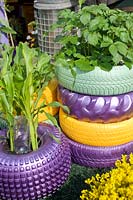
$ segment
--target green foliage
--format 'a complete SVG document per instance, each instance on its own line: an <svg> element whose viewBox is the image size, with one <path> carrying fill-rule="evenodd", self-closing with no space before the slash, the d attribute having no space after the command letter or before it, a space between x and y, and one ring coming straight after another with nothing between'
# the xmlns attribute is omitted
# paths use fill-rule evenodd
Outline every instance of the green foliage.
<svg viewBox="0 0 133 200"><path fill-rule="evenodd" d="M38 148L37 137L38 115L39 112L42 108L42 106L38 107L37 105L40 98L44 89L47 85L50 80L54 77L53 67L50 63L50 56L44 53L41 53L39 49L29 48L26 43L20 43L15 49L9 46L5 46L2 52L2 58L0 58L0 66L2 66L0 73L0 108L7 122L9 128L9 132L11 151L15 150L13 144L14 140L14 132L13 128L14 124L14 116L22 115L27 119L30 131L30 137L33 151ZM13 54L15 50L15 55ZM43 105L46 106L48 105Z"/></svg>
<svg viewBox="0 0 133 200"><path fill-rule="evenodd" d="M8 22L5 20L1 18L0 19L0 32L2 32L10 34L16 34L16 32L10 27Z"/></svg>
<svg viewBox="0 0 133 200"><path fill-rule="evenodd" d="M61 43L62 47L55 57L57 65L59 62L62 67L64 62L66 66L77 67L83 71L88 71L93 70L96 65L107 71L111 70L112 67L117 65L124 64L131 69L133 62L133 13L128 13L124 11L117 9L111 9L104 4L87 6L80 9L76 12L72 11L68 9L60 12L56 26L54 26L62 29L61 35L57 37L57 41ZM80 1L80 5L82 5L83 1Z"/></svg>

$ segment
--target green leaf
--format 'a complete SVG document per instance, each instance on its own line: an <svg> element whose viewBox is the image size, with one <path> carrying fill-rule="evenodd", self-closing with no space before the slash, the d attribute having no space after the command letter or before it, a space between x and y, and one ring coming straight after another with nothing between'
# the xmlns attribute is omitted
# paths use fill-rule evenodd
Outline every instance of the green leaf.
<svg viewBox="0 0 133 200"><path fill-rule="evenodd" d="M87 59L78 59L80 60L76 60L75 63L76 67L80 69L82 71L91 71L95 68L94 67L90 65L90 61Z"/></svg>
<svg viewBox="0 0 133 200"><path fill-rule="evenodd" d="M10 107L10 106L7 98L4 92L5 91L0 90L0 99L1 109L3 109L3 112L8 111L9 113Z"/></svg>
<svg viewBox="0 0 133 200"><path fill-rule="evenodd" d="M53 125L57 127L59 130L60 131L61 131L57 121L56 118L51 115L51 114L44 111L45 114L47 118L51 121Z"/></svg>
<svg viewBox="0 0 133 200"><path fill-rule="evenodd" d="M130 69L132 69L132 66L133 68L132 62L131 62L128 60L124 60L125 65Z"/></svg>
<svg viewBox="0 0 133 200"><path fill-rule="evenodd" d="M54 101L50 103L46 106L56 107L60 107L68 114L70 114L70 110L69 107L68 107L64 105L59 102L55 101Z"/></svg>
<svg viewBox="0 0 133 200"><path fill-rule="evenodd" d="M126 56L127 52L127 48L128 48L126 44L118 41L119 42L115 42L114 44L116 47L119 53L125 56Z"/></svg>
<svg viewBox="0 0 133 200"><path fill-rule="evenodd" d="M8 21L7 21L4 19L0 18L0 24L3 26L0 26L0 31L7 33L16 34L16 33L9 25Z"/></svg>
<svg viewBox="0 0 133 200"><path fill-rule="evenodd" d="M57 58L57 60L55 62L55 66L62 67L69 67L69 65L66 59L61 58Z"/></svg>
<svg viewBox="0 0 133 200"><path fill-rule="evenodd" d="M53 135L53 133L49 133L49 136L55 140L58 144L61 144L61 140Z"/></svg>
<svg viewBox="0 0 133 200"><path fill-rule="evenodd" d="M118 51L117 47L113 44L111 46L110 44L109 51L114 57L118 52Z"/></svg>
<svg viewBox="0 0 133 200"><path fill-rule="evenodd" d="M33 59L36 55L36 52L34 48L29 48L27 44L28 43L21 43L22 45L22 52L24 59L26 72L27 77L31 71L32 73L33 69Z"/></svg>
<svg viewBox="0 0 133 200"><path fill-rule="evenodd" d="M119 61L122 61L122 57L119 53L115 53L117 54L113 55L113 60L115 65L117 65L121 62Z"/></svg>
<svg viewBox="0 0 133 200"><path fill-rule="evenodd" d="M80 21L85 25L89 23L90 21L91 16L90 15L89 13L83 13L80 18Z"/></svg>
<svg viewBox="0 0 133 200"><path fill-rule="evenodd" d="M122 42L128 43L129 39L129 33L125 32L120 32L120 38Z"/></svg>
<svg viewBox="0 0 133 200"><path fill-rule="evenodd" d="M8 71L8 73L4 75L3 80L4 78L5 88L7 90L10 104L11 106L14 98L14 86L13 77L13 73L9 73Z"/></svg>
<svg viewBox="0 0 133 200"><path fill-rule="evenodd" d="M107 47L111 45L112 43L113 45L113 41L109 36L103 35L103 41L101 41L101 47Z"/></svg>
<svg viewBox="0 0 133 200"><path fill-rule="evenodd" d="M103 28L105 25L106 21L107 20L103 18L105 17L100 16L96 16L94 19L90 20L89 27L89 31L96 31Z"/></svg>
<svg viewBox="0 0 133 200"><path fill-rule="evenodd" d="M88 38L87 39L89 43L90 44L94 46L96 46L98 44L99 34L98 34L95 32L91 33L88 33Z"/></svg>
<svg viewBox="0 0 133 200"><path fill-rule="evenodd" d="M129 49L126 57L131 61L133 62L133 50L131 49Z"/></svg>
<svg viewBox="0 0 133 200"><path fill-rule="evenodd" d="M77 74L75 69L72 68L74 67L69 66L69 68L71 71L71 73L75 80Z"/></svg>

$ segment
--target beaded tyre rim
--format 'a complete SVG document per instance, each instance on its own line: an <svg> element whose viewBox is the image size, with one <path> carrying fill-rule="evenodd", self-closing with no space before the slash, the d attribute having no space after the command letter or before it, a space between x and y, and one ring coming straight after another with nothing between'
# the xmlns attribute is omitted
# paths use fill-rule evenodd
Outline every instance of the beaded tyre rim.
<svg viewBox="0 0 133 200"><path fill-rule="evenodd" d="M95 123L80 121L69 116L61 109L60 108L59 117L60 125L64 133L71 139L82 144L84 144L92 146L114 146L124 144L132 141L133 139L133 118L128 119L121 122L111 123L106 124L100 123Z"/></svg>
<svg viewBox="0 0 133 200"><path fill-rule="evenodd" d="M122 158L120 157L124 154L129 155L132 151L133 153L133 142L128 143L121 145L109 147L97 147L85 145L75 142L69 139L68 139L70 146L71 151L72 161L73 162L82 166L99 168L110 167L114 167L115 161Z"/></svg>
<svg viewBox="0 0 133 200"><path fill-rule="evenodd" d="M130 70L128 67L124 66L114 66L109 72L107 71L101 70L100 67L95 67L95 69L91 71L87 72L82 71L78 70L80 69L74 68L76 74L76 78L73 76L70 69L65 67L57 66L55 70L56 70L56 74L59 84L64 87L75 92L81 93L84 94L105 96L108 95L114 95L127 93L133 91L133 83L132 85L133 79L133 66Z"/></svg>
<svg viewBox="0 0 133 200"><path fill-rule="evenodd" d="M108 123L121 121L132 117L133 115L133 92L115 96L95 96L85 95L73 92L59 85L58 90L58 99L65 105L69 107L71 117L74 117L80 120L93 122Z"/></svg>
<svg viewBox="0 0 133 200"><path fill-rule="evenodd" d="M71 159L70 150L67 138L62 134L60 133L58 129L51 125L45 124L41 124L38 128L38 133L40 136L41 141L41 145L37 151L31 152L27 154L19 155L15 155L10 153L6 149L6 145L0 145L0 199L3 200L35 200L40 198L44 198L49 196L61 187L64 183L68 177L70 170L71 163ZM61 141L60 143L57 143L50 135L51 133ZM1 130L0 134L4 134Z"/></svg>

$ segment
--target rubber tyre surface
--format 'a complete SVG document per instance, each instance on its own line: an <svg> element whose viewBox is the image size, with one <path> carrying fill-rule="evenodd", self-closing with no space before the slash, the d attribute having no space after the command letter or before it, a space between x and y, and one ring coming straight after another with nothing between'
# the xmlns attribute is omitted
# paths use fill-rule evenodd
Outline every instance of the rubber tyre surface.
<svg viewBox="0 0 133 200"><path fill-rule="evenodd" d="M48 104L52 102L57 100L57 80L53 79L55 80L51 80L48 85L44 90L41 98L38 103L38 108L45 100L46 104ZM48 107L50 106L46 107L45 106L44 111L54 116L55 115L56 115L59 109L56 107ZM47 118L45 114L46 113L39 113L38 116L38 120L39 122L43 122L43 121L47 120Z"/></svg>
<svg viewBox="0 0 133 200"><path fill-rule="evenodd" d="M53 193L61 187L68 177L70 170L71 160L70 149L67 138L62 134L58 130L58 129L53 126L46 124L41 124L38 128L38 134L39 132L42 144L39 149L36 151L21 155L16 155L9 153L9 151L5 149L6 147L0 144L0 200L34 200L42 198L48 196ZM60 139L61 143L57 143L53 138L49 136L52 132L56 138Z"/></svg>
<svg viewBox="0 0 133 200"><path fill-rule="evenodd" d="M59 116L60 125L64 133L71 139L82 144L84 144L92 146L114 146L124 144L133 141L133 118L121 122L105 124L99 123L95 123L80 121L69 116L68 117L66 113L64 113L62 109L60 109Z"/></svg>
<svg viewBox="0 0 133 200"><path fill-rule="evenodd" d="M63 67L56 67L56 75L60 85L72 91L84 94L95 95L114 95L126 93L133 91L133 66L131 70L127 67L123 65L124 66L114 66L111 71L108 72L100 69L99 67L95 67L94 71L86 72L80 71L79 69L75 68L76 74L77 74L75 80L71 73L70 69Z"/></svg>
<svg viewBox="0 0 133 200"><path fill-rule="evenodd" d="M133 153L133 142L128 143L121 145L109 147L97 147L85 145L75 142L69 139L69 141L71 152L72 160L73 162L82 166L91 167L101 168L108 167L114 167L115 161L119 159L121 159L122 154L124 154L129 155L132 151Z"/></svg>
<svg viewBox="0 0 133 200"><path fill-rule="evenodd" d="M6 12L5 9L5 5L4 1L1 1L0 4L0 19L4 20L7 24L7 19L5 13ZM9 41L8 34L5 33L1 31L0 34L0 46L1 44L5 44L9 45Z"/></svg>
<svg viewBox="0 0 133 200"><path fill-rule="evenodd" d="M132 117L133 115L133 92L127 93L122 95L110 96L95 96L85 95L73 92L64 88L60 86L58 88L58 99L65 105L69 107L71 116L80 120L93 122L108 123L121 121Z"/></svg>

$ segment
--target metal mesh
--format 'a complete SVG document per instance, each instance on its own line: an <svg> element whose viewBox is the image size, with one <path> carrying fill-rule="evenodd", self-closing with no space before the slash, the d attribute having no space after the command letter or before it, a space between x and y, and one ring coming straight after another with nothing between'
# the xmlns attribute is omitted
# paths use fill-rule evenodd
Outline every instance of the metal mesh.
<svg viewBox="0 0 133 200"><path fill-rule="evenodd" d="M62 31L59 29L57 29L52 32L49 32L51 25L57 21L57 16L59 11L57 10L41 10L35 9L35 18L37 26L38 34L38 44L42 51L45 52L50 53L48 54L52 55L57 52L60 48L61 47L59 43L55 43L54 40L56 37ZM44 37L44 33L47 33L48 32L48 33L48 35Z"/></svg>

